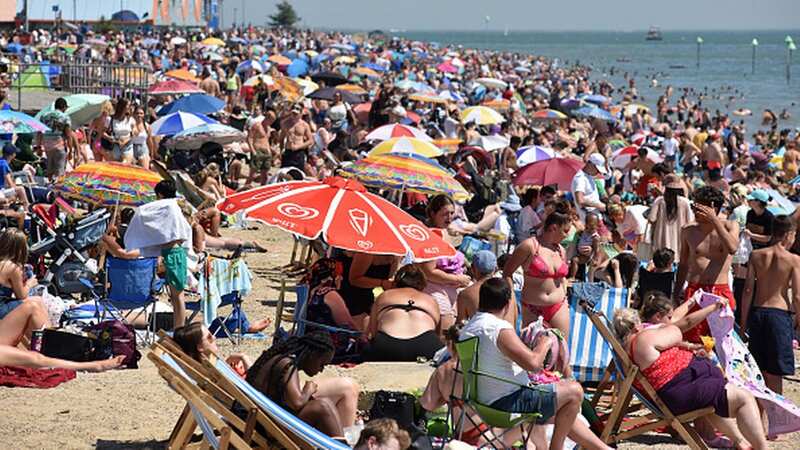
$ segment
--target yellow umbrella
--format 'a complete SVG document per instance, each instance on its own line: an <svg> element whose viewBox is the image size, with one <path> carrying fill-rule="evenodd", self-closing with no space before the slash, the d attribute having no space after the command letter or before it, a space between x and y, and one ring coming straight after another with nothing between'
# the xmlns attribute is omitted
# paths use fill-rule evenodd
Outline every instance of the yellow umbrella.
<svg viewBox="0 0 800 450"><path fill-rule="evenodd" d="M218 38L212 37L204 39L201 43L202 45L209 46L214 46L223 47L226 45L224 41Z"/></svg>
<svg viewBox="0 0 800 450"><path fill-rule="evenodd" d="M488 125L503 123L505 120L502 115L493 109L485 106L474 106L464 109L461 113L461 119L462 123L474 122L478 125Z"/></svg>
<svg viewBox="0 0 800 450"><path fill-rule="evenodd" d="M268 60L278 65L287 65L291 64L292 61L288 58L282 55L277 54L269 57Z"/></svg>
<svg viewBox="0 0 800 450"><path fill-rule="evenodd" d="M176 69L166 72L164 75L168 77L182 80L186 81L195 82L199 81L197 77L193 73L188 70L184 69Z"/></svg>
<svg viewBox="0 0 800 450"><path fill-rule="evenodd" d="M356 85L357 84L347 83L349 84L345 84L337 86L336 85L336 89L343 90L350 92L357 95L363 95L367 93L365 89L360 86Z"/></svg>
<svg viewBox="0 0 800 450"><path fill-rule="evenodd" d="M356 61L354 57L350 56L340 56L333 60L334 64L352 64Z"/></svg>
<svg viewBox="0 0 800 450"><path fill-rule="evenodd" d="M291 79L302 87L303 95L307 95L319 89L319 85L309 79L296 77Z"/></svg>
<svg viewBox="0 0 800 450"><path fill-rule="evenodd" d="M306 50L304 53L310 57L314 58L315 57L319 55L320 54L316 51L312 50Z"/></svg>
<svg viewBox="0 0 800 450"><path fill-rule="evenodd" d="M275 89L279 91L283 97L292 102L296 102L303 97L303 87L296 81L286 77L278 77L274 79L274 83Z"/></svg>
<svg viewBox="0 0 800 450"><path fill-rule="evenodd" d="M409 100L421 102L425 103L444 104L448 102L445 98L439 97L438 95L418 94L413 94L408 96Z"/></svg>
<svg viewBox="0 0 800 450"><path fill-rule="evenodd" d="M380 74L374 70L366 67L359 67L354 70L354 73L372 78L380 78Z"/></svg>
<svg viewBox="0 0 800 450"><path fill-rule="evenodd" d="M381 155L391 153L409 153L430 158L434 158L443 155L443 151L431 143L415 138L401 137L399 138L392 138L384 141L377 145L369 152L369 156Z"/></svg>

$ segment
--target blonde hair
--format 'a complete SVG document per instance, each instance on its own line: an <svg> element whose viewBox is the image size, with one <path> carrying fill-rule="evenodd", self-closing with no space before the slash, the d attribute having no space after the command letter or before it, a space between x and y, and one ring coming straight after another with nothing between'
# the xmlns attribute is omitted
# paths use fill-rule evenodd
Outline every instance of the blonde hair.
<svg viewBox="0 0 800 450"><path fill-rule="evenodd" d="M400 448L405 449L409 447L410 443L410 435L404 430L399 428L398 424L394 419L386 418L379 418L371 421L367 423L361 433L355 448L366 448L368 440L373 436L379 445L385 445L393 437L397 440Z"/></svg>
<svg viewBox="0 0 800 450"><path fill-rule="evenodd" d="M616 310L613 317L612 325L615 333L620 340L623 341L635 330L635 328L641 324L641 319L637 310L630 308L622 308Z"/></svg>

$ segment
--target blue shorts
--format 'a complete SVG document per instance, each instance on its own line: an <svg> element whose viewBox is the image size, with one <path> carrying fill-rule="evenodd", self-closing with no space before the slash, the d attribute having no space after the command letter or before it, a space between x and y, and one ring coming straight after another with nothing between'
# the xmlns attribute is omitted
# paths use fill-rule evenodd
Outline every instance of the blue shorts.
<svg viewBox="0 0 800 450"><path fill-rule="evenodd" d="M543 424L556 414L556 393L554 384L543 384L532 387L522 388L497 400L490 405L493 408L503 411L515 413L537 413L541 416L535 421L539 424Z"/></svg>
<svg viewBox="0 0 800 450"><path fill-rule="evenodd" d="M16 308L22 304L22 301L18 300L12 300L8 301L0 301L0 320L1 320Z"/></svg>
<svg viewBox="0 0 800 450"><path fill-rule="evenodd" d="M747 331L749 335L748 347L761 370L772 375L793 375L795 371L795 364L792 343L794 336L794 321L790 312L782 309L763 307L752 307L748 316Z"/></svg>

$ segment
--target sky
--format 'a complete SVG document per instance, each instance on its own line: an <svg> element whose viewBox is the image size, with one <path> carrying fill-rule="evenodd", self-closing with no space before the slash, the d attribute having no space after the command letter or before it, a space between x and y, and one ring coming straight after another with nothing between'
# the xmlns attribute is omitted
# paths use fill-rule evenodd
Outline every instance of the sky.
<svg viewBox="0 0 800 450"><path fill-rule="evenodd" d="M600 30L621 31L644 30L654 25L666 30L736 30L797 29L800 25L800 0L290 0L304 24L309 27L366 30L378 29L437 30L485 30L485 17L490 16L489 29L495 29L554 31L565 30ZM102 14L108 17L121 6L140 15L152 8L153 0L31 0L32 16L53 17L52 5L59 5L66 19L72 18L72 6L74 1L78 18L93 19ZM227 26L233 21L235 8L237 22L242 20L243 12L250 23L262 25L267 22L267 15L275 12L275 5L280 0L221 0L223 4L223 19ZM21 9L23 0L17 0L17 9Z"/></svg>
<svg viewBox="0 0 800 450"><path fill-rule="evenodd" d="M625 31L646 29L652 26L658 26L665 30L709 30L713 29L736 30L797 29L800 25L800 1L795 0L466 0L289 0L306 26L355 29L462 30L483 30L485 16L490 16L489 28L499 30L508 27L515 30L602 30ZM278 0L226 0L224 21L229 24L235 7L240 21L243 1L246 17L255 22L274 12Z"/></svg>

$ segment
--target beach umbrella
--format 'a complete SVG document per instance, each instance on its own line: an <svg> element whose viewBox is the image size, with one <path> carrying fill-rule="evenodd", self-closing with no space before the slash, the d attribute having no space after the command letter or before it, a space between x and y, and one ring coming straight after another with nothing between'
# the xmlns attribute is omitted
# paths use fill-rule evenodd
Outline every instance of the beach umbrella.
<svg viewBox="0 0 800 450"><path fill-rule="evenodd" d="M444 151L453 152L458 150L460 145L463 141L457 138L447 138L445 139L435 139L431 142L437 147L438 147Z"/></svg>
<svg viewBox="0 0 800 450"><path fill-rule="evenodd" d="M370 156L356 161L342 168L341 175L347 178L354 178L366 186L378 189L387 189L419 193L427 195L445 194L459 202L467 201L470 195L454 177L452 173L440 165L434 160L413 154L400 154L393 153L382 155Z"/></svg>
<svg viewBox="0 0 800 450"><path fill-rule="evenodd" d="M296 83L301 86L303 95L307 95L319 89L321 87L316 83L307 78L292 78Z"/></svg>
<svg viewBox="0 0 800 450"><path fill-rule="evenodd" d="M484 101L481 105L491 108L497 111L503 112L509 110L511 106L511 101L506 99L495 99Z"/></svg>
<svg viewBox="0 0 800 450"><path fill-rule="evenodd" d="M474 81L488 88L493 89L503 90L507 89L508 85L506 82L496 78L482 77L483 78L478 78Z"/></svg>
<svg viewBox="0 0 800 450"><path fill-rule="evenodd" d="M536 145L529 146L521 147L516 150L517 166L522 167L536 162L554 158L555 157L555 153L553 149Z"/></svg>
<svg viewBox="0 0 800 450"><path fill-rule="evenodd" d="M170 39L170 43L175 46L178 46L186 44L186 39L182 37L174 37Z"/></svg>
<svg viewBox="0 0 800 450"><path fill-rule="evenodd" d="M444 90L439 93L438 96L443 99L449 101L460 103L464 103L464 97L457 92L450 90Z"/></svg>
<svg viewBox="0 0 800 450"><path fill-rule="evenodd" d="M572 180L577 172L584 166L584 162L580 160L572 158L552 158L527 165L516 172L513 179L513 184L520 186L532 185L539 186L557 185L559 190L567 191L571 189Z"/></svg>
<svg viewBox="0 0 800 450"><path fill-rule="evenodd" d="M364 88L359 85L347 83L349 84L344 84L336 86L336 89L347 91L356 95L367 95L368 93Z"/></svg>
<svg viewBox="0 0 800 450"><path fill-rule="evenodd" d="M261 74L252 77L246 80L242 85L248 87L253 87L259 84L264 84L269 87L274 85L274 79L270 76L265 74Z"/></svg>
<svg viewBox="0 0 800 450"><path fill-rule="evenodd" d="M311 75L312 80L318 83L322 82L327 86L335 86L349 82L340 72L326 71L322 72L317 72Z"/></svg>
<svg viewBox="0 0 800 450"><path fill-rule="evenodd" d="M203 56L206 60L214 62L220 62L224 60L223 56L217 53L211 52L207 52L203 54Z"/></svg>
<svg viewBox="0 0 800 450"><path fill-rule="evenodd" d="M214 37L210 37L201 41L201 45L206 46L225 47L226 45L225 41L221 39Z"/></svg>
<svg viewBox="0 0 800 450"><path fill-rule="evenodd" d="M416 93L408 96L408 100L424 103L441 104L445 104L449 101L435 94Z"/></svg>
<svg viewBox="0 0 800 450"><path fill-rule="evenodd" d="M430 86L424 83L407 79L404 79L394 84L396 88L402 91L429 92L436 92Z"/></svg>
<svg viewBox="0 0 800 450"><path fill-rule="evenodd" d="M172 148L189 150L200 148L204 143L213 142L223 146L235 142L243 142L246 138L245 133L234 128L223 124L214 123L212 124L205 124L186 129L172 136L167 142L167 146Z"/></svg>
<svg viewBox="0 0 800 450"><path fill-rule="evenodd" d="M464 109L461 113L461 119L462 123L474 122L478 125L488 125L503 123L505 120L501 114L490 108L483 106L474 106Z"/></svg>
<svg viewBox="0 0 800 450"><path fill-rule="evenodd" d="M105 104L111 100L109 96L97 94L75 94L63 97L67 104L66 114L70 117L72 127L75 128L82 126L90 122L100 115ZM41 120L44 115L55 110L55 101L36 114L36 118Z"/></svg>
<svg viewBox="0 0 800 450"><path fill-rule="evenodd" d="M19 54L23 52L24 51L26 47L23 45L19 43L14 42L10 42L5 48L7 52L15 54Z"/></svg>
<svg viewBox="0 0 800 450"><path fill-rule="evenodd" d="M339 50L345 52L354 52L356 49L356 47L352 45L348 44L337 43L329 46L328 48L331 48Z"/></svg>
<svg viewBox="0 0 800 450"><path fill-rule="evenodd" d="M283 97L291 102L297 102L304 96L304 88L295 80L287 77L276 77L274 80L274 87Z"/></svg>
<svg viewBox="0 0 800 450"><path fill-rule="evenodd" d="M362 66L355 69L352 71L356 74L370 78L379 78L380 74L374 70L369 68L365 67Z"/></svg>
<svg viewBox="0 0 800 450"><path fill-rule="evenodd" d="M286 74L291 77L298 77L303 76L307 74L309 70L309 64L303 59L298 58L293 60L291 64L286 68Z"/></svg>
<svg viewBox="0 0 800 450"><path fill-rule="evenodd" d="M148 89L148 93L152 95L176 95L185 94L204 93L204 91L195 84L190 82L176 79L169 79L167 80L161 81L154 84Z"/></svg>
<svg viewBox="0 0 800 450"><path fill-rule="evenodd" d="M253 45L250 47L250 51L255 55L260 55L266 53L267 50L265 46L260 45Z"/></svg>
<svg viewBox="0 0 800 450"><path fill-rule="evenodd" d="M165 76L176 79L186 81L195 82L199 81L195 74L186 69L175 69L164 73Z"/></svg>
<svg viewBox="0 0 800 450"><path fill-rule="evenodd" d="M225 101L213 96L205 94L193 94L182 97L162 107L156 115L163 116L180 111L203 114L210 114L215 113L221 110L225 107Z"/></svg>
<svg viewBox="0 0 800 450"><path fill-rule="evenodd" d="M564 114L559 111L551 109L545 109L534 112L531 116L533 119L544 120L563 120L568 118L568 116Z"/></svg>
<svg viewBox="0 0 800 450"><path fill-rule="evenodd" d="M343 101L351 104L355 104L364 102L363 98L350 92L332 87L326 87L317 90L306 96L309 98L332 101L337 93L341 95Z"/></svg>
<svg viewBox="0 0 800 450"><path fill-rule="evenodd" d="M631 136L631 141L633 145L640 146L644 145L648 140L656 136L656 134L651 132L645 131L640 131Z"/></svg>
<svg viewBox="0 0 800 450"><path fill-rule="evenodd" d="M239 64L236 68L236 73L241 73L251 71L264 72L264 67L258 61L250 60L245 60Z"/></svg>
<svg viewBox="0 0 800 450"><path fill-rule="evenodd" d="M615 151L628 146L628 143L625 141L620 139L616 139L614 140L608 141L608 145L611 147L612 151Z"/></svg>
<svg viewBox="0 0 800 450"><path fill-rule="evenodd" d="M350 56L339 56L333 60L334 64L351 64L355 63L356 59L354 57Z"/></svg>
<svg viewBox="0 0 800 450"><path fill-rule="evenodd" d="M587 95L579 98L583 101L599 105L600 105L612 102L610 98L602 95L596 94L591 95Z"/></svg>
<svg viewBox="0 0 800 450"><path fill-rule="evenodd" d="M510 139L502 135L491 135L489 136L480 136L477 144L476 145L488 151L492 151L502 149L508 147L510 143Z"/></svg>
<svg viewBox="0 0 800 450"><path fill-rule="evenodd" d="M128 206L137 206L156 200L154 187L162 178L158 173L136 166L112 162L90 162L79 166L56 181L54 188L61 196L72 199L82 201L98 206L112 206L118 204Z"/></svg>
<svg viewBox="0 0 800 450"><path fill-rule="evenodd" d="M405 137L396 137L385 140L376 146L367 154L371 156L392 153L410 153L430 158L434 158L443 155L443 151L430 142L420 139Z"/></svg>
<svg viewBox="0 0 800 450"><path fill-rule="evenodd" d="M362 67L368 68L380 73L385 72L388 70L383 66L379 64L375 63L366 63L362 65L364 66Z"/></svg>
<svg viewBox="0 0 800 450"><path fill-rule="evenodd" d="M797 207L797 204L788 199L775 189L764 189L770 196L770 202L768 202L768 209L776 215L792 215L795 211Z"/></svg>
<svg viewBox="0 0 800 450"><path fill-rule="evenodd" d="M282 55L276 54L277 55L273 55L269 56L268 61L269 61L280 66L286 66L290 65L292 61L288 58Z"/></svg>
<svg viewBox="0 0 800 450"><path fill-rule="evenodd" d="M608 122L615 122L616 118L608 111L592 106L585 106L572 110L571 113L575 116L587 118L592 118L602 120Z"/></svg>
<svg viewBox="0 0 800 450"><path fill-rule="evenodd" d="M459 68L454 65L448 61L446 61L436 66L436 69L444 73L449 73L454 74L459 72Z"/></svg>
<svg viewBox="0 0 800 450"><path fill-rule="evenodd" d="M431 137L427 135L425 131L418 128L400 124L391 124L381 126L371 131L365 138L366 141L377 140L383 141L394 138L405 137L410 137L425 141L432 141Z"/></svg>
<svg viewBox="0 0 800 450"><path fill-rule="evenodd" d="M523 73L526 74L531 73L531 69L528 67L522 66L518 66L514 68L515 71L519 73Z"/></svg>
<svg viewBox="0 0 800 450"><path fill-rule="evenodd" d="M638 152L640 147L634 146L628 146L612 152L611 160L611 168L623 169L634 159L638 157ZM663 160L659 154L655 150L645 147L647 150L646 158L655 163L662 162Z"/></svg>
<svg viewBox="0 0 800 450"><path fill-rule="evenodd" d="M183 112L174 112L155 121L151 126L152 135L174 135L184 130L205 124L217 123L216 121L202 114Z"/></svg>
<svg viewBox="0 0 800 450"><path fill-rule="evenodd" d="M229 42L236 44L247 44L249 41L246 39L236 36L229 38L228 41Z"/></svg>
<svg viewBox="0 0 800 450"><path fill-rule="evenodd" d="M559 105L560 105L562 109L569 110L577 108L579 108L582 104L581 100L573 98L565 98L560 100Z"/></svg>
<svg viewBox="0 0 800 450"><path fill-rule="evenodd" d="M259 221L310 240L321 238L331 247L367 253L402 256L412 255L415 261L433 260L439 257L455 255L455 249L423 224L401 209L379 196L369 193L359 182L338 177L329 177L322 181L299 181L275 184L235 194L218 203L217 208L225 214L233 214L243 210L246 218Z"/></svg>
<svg viewBox="0 0 800 450"><path fill-rule="evenodd" d="M46 132L51 129L39 120L24 113L15 111L8 109L0 110L0 134L18 134L29 133Z"/></svg>

